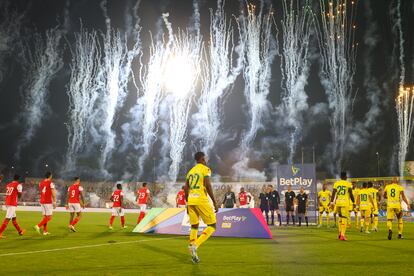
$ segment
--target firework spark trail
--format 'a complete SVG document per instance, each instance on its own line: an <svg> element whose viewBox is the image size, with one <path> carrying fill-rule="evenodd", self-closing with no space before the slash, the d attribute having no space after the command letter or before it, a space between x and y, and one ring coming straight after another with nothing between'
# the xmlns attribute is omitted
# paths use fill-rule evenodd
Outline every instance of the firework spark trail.
<svg viewBox="0 0 414 276"><path fill-rule="evenodd" d="M131 65L134 58L140 54L141 49L140 38L136 37L132 48L129 50L127 45L128 43L126 36L122 36L118 30L111 29L111 21L107 14L106 1L101 1L101 7L104 13L106 24L106 33L103 37L103 62L102 67L98 75L98 85L100 93L99 109L94 114L95 125L96 129L92 130L92 132L97 141L101 141L101 154L99 162L101 171L105 174L109 173L106 168L107 163L110 158L115 147L116 134L112 128L115 118L116 112L123 104L128 91L127 87L132 70Z"/></svg>
<svg viewBox="0 0 414 276"><path fill-rule="evenodd" d="M49 86L56 73L63 67L62 54L59 48L62 36L62 32L56 28L47 31L44 40L41 35L36 35L34 39L34 47L26 46L24 56L24 66L26 74L25 81L23 84L24 94L24 106L22 116L25 126L21 137L20 137L15 155L16 160L20 158L21 151L33 138L37 130L41 125L49 109L47 101Z"/></svg>
<svg viewBox="0 0 414 276"><path fill-rule="evenodd" d="M71 75L67 92L69 99L69 123L67 124L68 136L68 146L66 158L66 172L75 169L76 161L78 154L84 150L89 137L87 137L90 124L90 116L93 112L94 107L99 95L97 89L97 85L96 81L98 72L100 67L100 47L98 38L96 32L89 33L83 29L79 33L75 34L75 49L72 54Z"/></svg>
<svg viewBox="0 0 414 276"><path fill-rule="evenodd" d="M396 99L396 108L398 120L399 132L399 149L398 153L399 173L402 178L404 174L404 166L405 160L409 147L414 125L412 121L414 116L414 87L404 88L405 87L400 87L399 93Z"/></svg>
<svg viewBox="0 0 414 276"><path fill-rule="evenodd" d="M303 121L303 112L308 109L307 96L304 90L308 78L309 72L308 54L310 34L312 23L312 13L307 2L301 8L298 1L296 8L293 0L289 4L284 0L283 5L282 33L283 41L281 54L282 60L281 64L282 78L282 87L284 91L283 98L283 104L282 109L283 115L286 119L286 125L289 129L290 134L288 163L293 163L293 157L295 153L296 147L301 130Z"/></svg>
<svg viewBox="0 0 414 276"><path fill-rule="evenodd" d="M396 0L397 3L395 8L391 10L391 15L396 18L392 18L395 22L392 28L393 32L398 36L399 48L399 53L400 73L400 80L399 84L401 88L405 83L405 65L404 61L405 57L404 50L404 40L402 26L401 5L401 0Z"/></svg>
<svg viewBox="0 0 414 276"><path fill-rule="evenodd" d="M350 124L350 112L352 108L352 90L353 78L355 70L355 64L356 48L354 44L354 15L355 3L353 0L349 6L346 0L338 0L330 1L327 7L325 4L325 0L320 0L321 14L317 30L318 39L321 56L321 69L320 76L328 98L329 105L332 115L330 120L333 143L331 153L333 164L331 169L332 173L337 173L341 168L344 151L344 147L347 140L347 135L346 130Z"/></svg>
<svg viewBox="0 0 414 276"><path fill-rule="evenodd" d="M244 92L248 108L249 120L249 129L243 134L240 146L240 162L235 164L234 169L237 174L243 174L244 170L247 165L247 155L251 144L256 136L257 132L262 128L262 120L263 116L269 108L269 103L267 99L269 92L271 73L271 65L274 58L277 53L277 47L276 36L272 37L272 27L274 23L272 10L265 14L263 12L264 7L262 6L258 15L256 15L256 7L253 5L248 5L248 14L240 24L241 37L245 40L245 64L243 72L245 83L245 88ZM242 166L239 164L245 164Z"/></svg>
<svg viewBox="0 0 414 276"><path fill-rule="evenodd" d="M176 88L169 89L173 94L173 100L170 106L170 153L171 163L168 174L170 181L175 182L179 171L179 167L182 160L183 151L185 144L185 140L187 129L189 113L192 100L194 96L194 92L200 71L202 44L201 37L197 36L193 36L186 32L181 31L174 35L173 47L172 49L170 58L177 60L180 59L189 70L185 70L186 72L181 73L186 74L185 79L182 79L185 83L178 84L180 92L176 90Z"/></svg>
<svg viewBox="0 0 414 276"><path fill-rule="evenodd" d="M2 19L0 25L0 83L3 79L3 68L5 61L6 57L9 56L19 37L22 21L25 15L24 13L19 14L15 11L11 12L9 10L9 1L2 1L0 4L0 14Z"/></svg>
<svg viewBox="0 0 414 276"><path fill-rule="evenodd" d="M224 103L226 94L230 89L243 67L243 53L244 49L243 40L240 40L237 50L240 54L234 66L233 65L233 53L234 49L233 40L233 30L231 26L231 22L227 20L224 11L224 2L220 0L217 3L217 10L214 12L210 9L210 16L211 20L210 27L210 41L203 65L201 79L202 83L201 87L201 95L197 103L197 112L192 116L193 126L191 135L201 142L201 150L206 153L209 154L217 139L220 129L222 114L222 107Z"/></svg>

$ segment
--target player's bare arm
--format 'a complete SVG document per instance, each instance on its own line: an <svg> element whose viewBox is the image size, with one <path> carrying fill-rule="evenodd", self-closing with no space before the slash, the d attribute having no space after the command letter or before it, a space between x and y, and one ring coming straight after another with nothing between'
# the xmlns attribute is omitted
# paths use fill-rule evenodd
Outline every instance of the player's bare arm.
<svg viewBox="0 0 414 276"><path fill-rule="evenodd" d="M189 183L187 179L186 182L184 186L184 190L186 202L188 202L189 188Z"/></svg>
<svg viewBox="0 0 414 276"><path fill-rule="evenodd" d="M85 206L85 202L83 194L83 192L80 192L80 203L82 208L86 207Z"/></svg>
<svg viewBox="0 0 414 276"><path fill-rule="evenodd" d="M332 196L331 195L330 205L334 206L332 205L334 205L334 201L337 191L336 189L333 189Z"/></svg>
<svg viewBox="0 0 414 276"><path fill-rule="evenodd" d="M404 192L405 191L401 191L401 195L402 199L406 204L409 211L410 208L410 205L408 200Z"/></svg>
<svg viewBox="0 0 414 276"><path fill-rule="evenodd" d="M350 197L351 200L354 204L355 200L355 199L353 195L352 188L349 188L348 190Z"/></svg>
<svg viewBox="0 0 414 276"><path fill-rule="evenodd" d="M204 178L204 182L207 192L207 193L210 197L213 202L215 210L215 212L218 212L218 206L214 197L214 195L210 180L209 176Z"/></svg>
<svg viewBox="0 0 414 276"><path fill-rule="evenodd" d="M369 196L369 200L372 206L374 206L374 201L372 196L370 194Z"/></svg>
<svg viewBox="0 0 414 276"><path fill-rule="evenodd" d="M52 194L52 198L53 206L54 210L56 207L56 191L53 187L51 190Z"/></svg>

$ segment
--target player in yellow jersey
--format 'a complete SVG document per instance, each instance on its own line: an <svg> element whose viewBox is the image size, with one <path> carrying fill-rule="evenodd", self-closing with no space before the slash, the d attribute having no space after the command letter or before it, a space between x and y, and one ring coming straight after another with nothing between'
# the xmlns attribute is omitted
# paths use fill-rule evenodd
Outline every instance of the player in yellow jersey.
<svg viewBox="0 0 414 276"><path fill-rule="evenodd" d="M322 189L318 194L319 214L319 222L318 227L322 227L323 217L324 212L326 215L327 226L329 227L330 219L330 209L329 205L331 194L331 193L328 189L327 191L327 187L326 183L323 183Z"/></svg>
<svg viewBox="0 0 414 276"><path fill-rule="evenodd" d="M341 172L341 180L334 183L333 191L331 199L331 206L335 205L337 212L339 216L339 239L345 241L347 240L345 234L347 226L347 221L349 213L349 199L351 199L353 205L354 201L352 190L352 184L347 181L347 177L346 172Z"/></svg>
<svg viewBox="0 0 414 276"><path fill-rule="evenodd" d="M218 210L217 204L215 200L210 180L211 174L211 170L206 165L206 155L202 152L197 152L194 157L197 163L188 173L186 177L186 183L184 187L184 190L187 203L187 210L191 226L190 235L190 243L189 248L192 258L193 263L197 263L200 261L197 252L197 248L203 243L215 232L216 226L216 216L215 214ZM198 238L197 237L200 217L207 226ZM208 197L210 197L214 205L215 210L211 207Z"/></svg>
<svg viewBox="0 0 414 276"><path fill-rule="evenodd" d="M369 229L371 214L372 207L374 203L373 200L372 196L371 191L368 187L368 183L364 182L363 187L359 192L356 203L361 213L361 233L363 230L365 225L365 233L369 234L370 233L368 229Z"/></svg>
<svg viewBox="0 0 414 276"><path fill-rule="evenodd" d="M349 205L349 215L348 228L352 227L351 226L351 213L354 212L355 222L355 226L358 230L359 226L359 222L358 215L359 211L356 205L350 200ZM353 196L355 200L358 198L359 189L357 187L355 182L352 182L352 190Z"/></svg>
<svg viewBox="0 0 414 276"><path fill-rule="evenodd" d="M377 232L378 230L378 211L379 213L378 207L378 203L380 200L379 196L378 195L378 191L377 189L373 187L373 183L372 182L368 182L368 189L371 193L372 198L373 200L372 213L371 212L372 220L372 227L371 231L373 231Z"/></svg>
<svg viewBox="0 0 414 276"><path fill-rule="evenodd" d="M398 184L398 181L396 177L394 177L392 183L386 186L384 190L384 198L387 199L387 217L388 239L391 240L392 238L392 223L395 215L398 220L398 238L402 240L403 224L403 216L401 204L401 199L406 203L409 209L409 203L404 193L404 188Z"/></svg>

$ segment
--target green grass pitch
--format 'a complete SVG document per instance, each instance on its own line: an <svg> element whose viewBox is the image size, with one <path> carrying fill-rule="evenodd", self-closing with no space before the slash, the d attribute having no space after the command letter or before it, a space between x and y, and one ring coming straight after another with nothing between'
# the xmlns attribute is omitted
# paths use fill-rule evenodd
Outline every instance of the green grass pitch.
<svg viewBox="0 0 414 276"><path fill-rule="evenodd" d="M53 235L45 237L40 236L31 228L42 218L39 212L18 212L18 222L28 231L23 237L19 237L11 222L4 234L5 239L0 240L1 275L221 275L305 275L414 275L412 260L414 253L414 223L405 223L404 240L397 240L395 233L393 241L388 241L384 223L380 223L380 232L367 235L353 229L347 232L348 242L337 241L336 229L286 227L272 229L274 240L227 238L212 238L199 248L200 265L192 265L187 248L187 237L162 235L145 235L131 233L137 215L127 215L126 220L129 229L121 231L118 218L114 224L114 230L109 231L107 225L110 214L100 213L85 213L82 219L77 226L78 233L70 233L67 228L68 213L55 213L48 229ZM0 212L2 220L5 212Z"/></svg>

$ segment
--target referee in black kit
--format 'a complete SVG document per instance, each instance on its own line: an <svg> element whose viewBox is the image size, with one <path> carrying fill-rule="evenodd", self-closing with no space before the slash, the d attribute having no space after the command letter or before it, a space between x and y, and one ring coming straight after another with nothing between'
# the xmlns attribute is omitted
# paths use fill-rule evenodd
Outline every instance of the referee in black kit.
<svg viewBox="0 0 414 276"><path fill-rule="evenodd" d="M286 219L286 225L289 225L289 215L290 215L292 219L293 225L295 225L294 208L294 203L295 195L294 191L292 191L291 185L288 185L288 189L285 193L285 201Z"/></svg>
<svg viewBox="0 0 414 276"><path fill-rule="evenodd" d="M280 197L278 191L274 190L272 185L268 185L269 193L268 195L269 199L269 207L271 215L271 225L274 225L274 214L276 211L278 217L279 225L280 226L282 225L281 216L279 211Z"/></svg>
<svg viewBox="0 0 414 276"><path fill-rule="evenodd" d="M298 214L299 226L301 226L301 223L304 216L307 228L308 226L307 208L308 202L308 196L305 192L303 187L300 188L300 192L296 197L296 198L298 202Z"/></svg>

